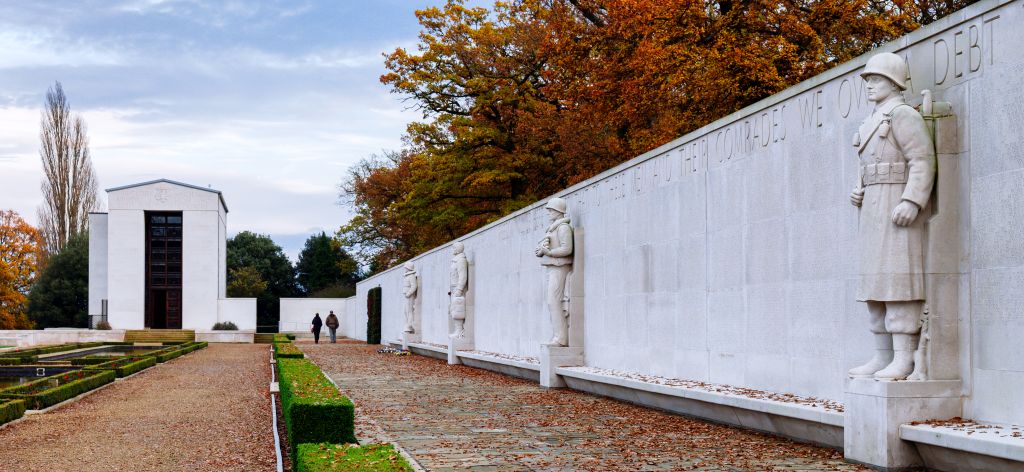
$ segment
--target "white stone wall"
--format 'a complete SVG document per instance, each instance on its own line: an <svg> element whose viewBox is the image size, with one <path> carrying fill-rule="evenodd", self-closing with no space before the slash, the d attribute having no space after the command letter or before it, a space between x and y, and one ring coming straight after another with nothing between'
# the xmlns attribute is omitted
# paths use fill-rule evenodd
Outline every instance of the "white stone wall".
<svg viewBox="0 0 1024 472"><path fill-rule="evenodd" d="M596 367L706 381L841 400L846 370L868 359L871 349L865 306L855 301L857 213L847 198L857 179L857 155L850 143L858 124L870 111L859 75L867 55L719 120L563 192L582 241L586 365ZM1016 393L1024 389L1024 312L1020 287L1024 284L1024 97L1019 90L1024 72L1024 2L987 0L880 48L905 56L911 65L911 86L905 95L912 105L921 103L920 90L933 89L936 100L953 103L955 129L941 136L960 185L958 200L961 234L947 249L961 252L960 266L937 276L950 283L947 296L959 297L959 313L945 323L952 345L932 347L953 363L948 375L964 379L965 416L990 421L1024 423L1024 404ZM542 268L532 252L547 225L541 201L462 238L475 270L469 289L475 294L475 349L535 357L548 329L543 302ZM447 244L413 259L421 276L423 341L445 344L449 251ZM356 299L355 334L365 340L366 292L375 285L383 287L383 340L399 340L402 323L401 266L360 282Z"/></svg>
<svg viewBox="0 0 1024 472"><path fill-rule="evenodd" d="M286 333L308 333L315 313L319 313L322 320L326 321L328 315L332 309L340 321L339 332L344 335L347 306L346 299L340 298L280 298L280 309L279 332Z"/></svg>
<svg viewBox="0 0 1024 472"><path fill-rule="evenodd" d="M89 213L89 285L88 314L93 315L102 315L102 300L108 299L107 284L107 276L108 262L107 253L108 249L107 245L108 217L107 213Z"/></svg>
<svg viewBox="0 0 1024 472"><path fill-rule="evenodd" d="M108 273L108 320L112 327L118 329L144 329L145 297L145 229L144 212L140 210L121 210L111 206L108 215Z"/></svg>
<svg viewBox="0 0 1024 472"><path fill-rule="evenodd" d="M239 330L256 330L256 322L257 298L229 298L217 300L217 312L215 322L233 322ZM186 328L186 329L209 330L214 323L211 321L210 326L206 327Z"/></svg>
<svg viewBox="0 0 1024 472"><path fill-rule="evenodd" d="M218 298L221 280L220 267L220 244L219 235L223 233L218 212L206 210L183 211L182 272L182 325L183 329L210 329L218 320Z"/></svg>

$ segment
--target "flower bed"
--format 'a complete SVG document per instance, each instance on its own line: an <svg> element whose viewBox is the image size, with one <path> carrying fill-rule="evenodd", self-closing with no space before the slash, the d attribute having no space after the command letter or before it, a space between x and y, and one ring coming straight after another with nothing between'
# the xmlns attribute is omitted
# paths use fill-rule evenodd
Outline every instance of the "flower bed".
<svg viewBox="0 0 1024 472"><path fill-rule="evenodd" d="M283 358L277 363L280 380L280 394L289 441L294 451L297 445L305 443L355 443L354 426L354 404L340 393L315 364L305 359Z"/></svg>
<svg viewBox="0 0 1024 472"><path fill-rule="evenodd" d="M413 470L406 460L389 444L372 444L361 446L351 444L305 443L298 446L294 460L295 472L333 471L377 471L381 472L400 471L404 472Z"/></svg>
<svg viewBox="0 0 1024 472"><path fill-rule="evenodd" d="M23 416L26 410L26 403L22 400L0 400L0 425L1 425L19 418Z"/></svg>
<svg viewBox="0 0 1024 472"><path fill-rule="evenodd" d="M71 398L113 381L117 374L112 370L102 370L100 371L75 371L48 377L21 385L0 390L0 400L8 399L13 400L19 399L24 400L29 408L36 409L43 409ZM53 386L55 379L59 385Z"/></svg>
<svg viewBox="0 0 1024 472"><path fill-rule="evenodd" d="M275 358L304 358L304 353L291 343L274 343L273 346Z"/></svg>
<svg viewBox="0 0 1024 472"><path fill-rule="evenodd" d="M114 370L118 378L122 378L153 366L157 364L157 358L150 356L133 356L116 359L83 369L84 371L107 370Z"/></svg>

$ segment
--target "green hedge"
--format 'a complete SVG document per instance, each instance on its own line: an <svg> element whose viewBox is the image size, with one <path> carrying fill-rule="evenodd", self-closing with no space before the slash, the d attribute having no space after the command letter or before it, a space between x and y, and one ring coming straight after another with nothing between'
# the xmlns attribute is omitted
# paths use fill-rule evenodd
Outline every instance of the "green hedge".
<svg viewBox="0 0 1024 472"><path fill-rule="evenodd" d="M289 441L294 451L297 445L304 443L355 443L354 426L354 404L340 393L315 364L305 359L284 358L277 362L282 408L287 428Z"/></svg>
<svg viewBox="0 0 1024 472"><path fill-rule="evenodd" d="M112 356L85 356L87 357L74 358L70 359L71 365L76 366L96 365L101 364L112 361Z"/></svg>
<svg viewBox="0 0 1024 472"><path fill-rule="evenodd" d="M0 400L0 425L17 419L23 416L27 408L25 402L22 400Z"/></svg>
<svg viewBox="0 0 1024 472"><path fill-rule="evenodd" d="M30 356L12 357L0 358L0 365L15 365L30 364L34 363L38 361L38 357L29 355Z"/></svg>
<svg viewBox="0 0 1024 472"><path fill-rule="evenodd" d="M290 343L293 338L289 338L288 335L282 334L275 334L273 339L273 343Z"/></svg>
<svg viewBox="0 0 1024 472"><path fill-rule="evenodd" d="M0 391L0 399L24 400L29 408L36 409L43 409L79 395L111 382L116 378L116 372L112 370L86 372L84 377L53 388L38 391L42 382L58 377L65 376L73 373L62 374L45 378L39 381L32 382Z"/></svg>
<svg viewBox="0 0 1024 472"><path fill-rule="evenodd" d="M406 460L397 452L391 444L372 444L361 446L350 444L304 443L297 446L297 453L294 458L294 471L299 472L344 471L365 471L386 472L399 471L404 472L413 470Z"/></svg>
<svg viewBox="0 0 1024 472"><path fill-rule="evenodd" d="M107 370L114 370L119 378L123 378L157 364L157 359L150 356L129 357L121 358L83 369L84 371Z"/></svg>
<svg viewBox="0 0 1024 472"><path fill-rule="evenodd" d="M291 343L274 343L273 347L275 358L304 358L304 353Z"/></svg>
<svg viewBox="0 0 1024 472"><path fill-rule="evenodd" d="M285 334L285 336L288 340L293 341L296 339L296 335L292 334Z"/></svg>

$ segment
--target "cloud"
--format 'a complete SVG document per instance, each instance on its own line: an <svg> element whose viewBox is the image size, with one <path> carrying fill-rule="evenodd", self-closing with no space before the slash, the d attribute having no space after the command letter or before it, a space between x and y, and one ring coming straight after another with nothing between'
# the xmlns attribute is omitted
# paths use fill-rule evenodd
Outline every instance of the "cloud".
<svg viewBox="0 0 1024 472"><path fill-rule="evenodd" d="M121 64L125 61L121 54L101 43L89 42L82 39L71 39L65 36L44 30L32 30L20 29L7 24L0 28L0 61L0 69L11 69L52 66L72 67L93 66L112 66Z"/></svg>

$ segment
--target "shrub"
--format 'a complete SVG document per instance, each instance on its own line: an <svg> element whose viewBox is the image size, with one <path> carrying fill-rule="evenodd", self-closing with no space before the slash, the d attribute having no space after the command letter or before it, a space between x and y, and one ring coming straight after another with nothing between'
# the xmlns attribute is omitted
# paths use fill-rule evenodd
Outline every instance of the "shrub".
<svg viewBox="0 0 1024 472"><path fill-rule="evenodd" d="M70 360L71 365L75 366L96 365L105 363L111 361L111 357L107 356L85 356L87 357L74 358Z"/></svg>
<svg viewBox="0 0 1024 472"><path fill-rule="evenodd" d="M22 400L0 400L0 425L1 425L19 418L23 416L27 408L25 402Z"/></svg>
<svg viewBox="0 0 1024 472"><path fill-rule="evenodd" d="M397 452L391 444L372 444L361 446L351 444L305 443L298 445L294 460L296 472L331 471L373 471L384 472L399 471L404 472L413 470L406 460Z"/></svg>
<svg viewBox="0 0 1024 472"><path fill-rule="evenodd" d="M219 322L214 324L212 328L214 330L224 330L237 331L238 329L237 325L230 321L225 322Z"/></svg>
<svg viewBox="0 0 1024 472"><path fill-rule="evenodd" d="M95 329L98 330L111 330L112 328L109 322L105 320L99 321L96 325Z"/></svg>
<svg viewBox="0 0 1024 472"><path fill-rule="evenodd" d="M289 341L293 341L296 339L296 335L292 334L285 334L285 336Z"/></svg>
<svg viewBox="0 0 1024 472"><path fill-rule="evenodd" d="M273 340L274 343L289 343L294 338L289 338L288 335L282 334L275 334Z"/></svg>
<svg viewBox="0 0 1024 472"><path fill-rule="evenodd" d="M111 382L116 378L116 373L112 370L104 370L88 372L71 372L49 377L0 391L0 399L24 400L29 408L36 409L43 409L79 395ZM52 379L69 379L71 381L55 387L50 387Z"/></svg>
<svg viewBox="0 0 1024 472"><path fill-rule="evenodd" d="M273 346L275 358L304 358L304 353L291 343L275 343Z"/></svg>
<svg viewBox="0 0 1024 472"><path fill-rule="evenodd" d="M105 370L114 370L119 378L123 378L157 364L157 359L153 357L132 356L134 357L128 357L120 358L83 369L84 371Z"/></svg>
<svg viewBox="0 0 1024 472"><path fill-rule="evenodd" d="M304 443L356 443L354 432L354 404L340 393L315 364L305 359L292 359L286 358L278 361L281 400L290 443L294 451L297 445Z"/></svg>

